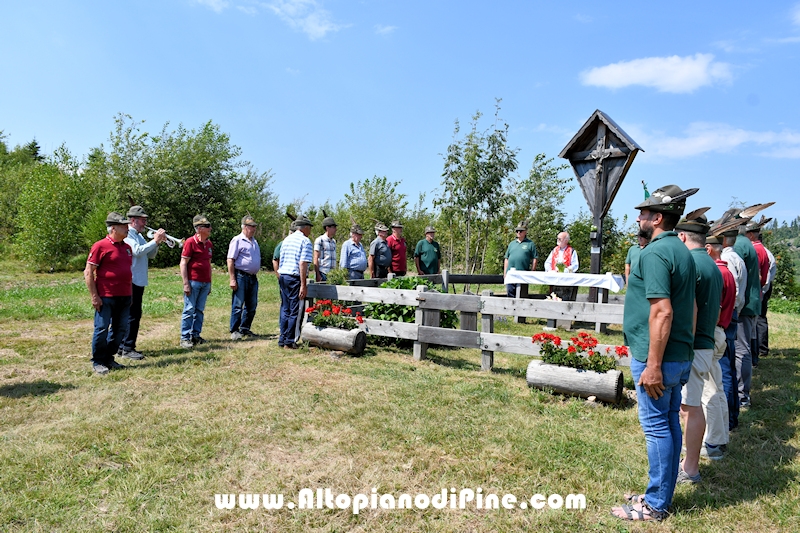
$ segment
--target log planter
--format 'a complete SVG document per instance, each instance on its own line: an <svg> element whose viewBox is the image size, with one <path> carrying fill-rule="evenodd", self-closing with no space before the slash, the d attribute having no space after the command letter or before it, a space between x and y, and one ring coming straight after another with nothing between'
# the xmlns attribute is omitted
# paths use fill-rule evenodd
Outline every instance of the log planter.
<svg viewBox="0 0 800 533"><path fill-rule="evenodd" d="M306 322L303 326L301 332L301 338L313 345L328 349L336 350L346 352L353 355L360 355L364 350L366 346L366 333L360 329L345 330L336 328L322 327L315 326L310 322Z"/></svg>
<svg viewBox="0 0 800 533"><path fill-rule="evenodd" d="M594 396L599 400L609 403L617 404L622 400L623 386L623 379L622 372L615 370L610 370L604 373L587 370L580 370L568 367L544 363L539 360L532 360L529 364L527 369L526 378L528 385L540 389L551 389L559 393L586 398Z"/></svg>

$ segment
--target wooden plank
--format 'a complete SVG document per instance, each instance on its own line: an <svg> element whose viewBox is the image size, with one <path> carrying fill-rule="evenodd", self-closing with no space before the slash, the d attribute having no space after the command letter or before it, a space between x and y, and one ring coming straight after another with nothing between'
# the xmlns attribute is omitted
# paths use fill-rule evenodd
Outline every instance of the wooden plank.
<svg viewBox="0 0 800 533"><path fill-rule="evenodd" d="M424 295L420 295L418 303L419 307L425 309L434 309L471 312L478 313L481 308L481 300L480 296L474 295L448 294L444 294L432 292L426 292Z"/></svg>
<svg viewBox="0 0 800 533"><path fill-rule="evenodd" d="M480 274L476 275L458 274L449 273L448 280L450 284L456 283L463 284L469 283L470 284L503 284L504 280L504 276L500 275L496 275Z"/></svg>
<svg viewBox="0 0 800 533"><path fill-rule="evenodd" d="M478 315L477 313L462 311L460 314L459 329L467 331L478 331Z"/></svg>
<svg viewBox="0 0 800 533"><path fill-rule="evenodd" d="M624 306L615 304L597 304L585 302L557 302L545 300L517 299L490 297L481 297L483 305L481 311L488 314L527 317L531 317L588 322L600 322L614 324L622 324L624 312Z"/></svg>
<svg viewBox="0 0 800 533"><path fill-rule="evenodd" d="M425 326L419 327L419 341L426 344L438 344L440 345L475 349L479 348L480 335L479 332L458 330Z"/></svg>
<svg viewBox="0 0 800 533"><path fill-rule="evenodd" d="M494 352L490 350L481 350L481 371L491 371L493 366ZM481 332L486 333L494 333L494 315L483 313L481 315ZM490 290L483 290L481 294L485 297L489 297L493 296L493 292Z"/></svg>
<svg viewBox="0 0 800 533"><path fill-rule="evenodd" d="M418 292L415 290L383 289L379 288L357 287L353 286L351 287L321 284L312 284L308 286L308 297L311 298L380 303L418 306L419 302L417 300Z"/></svg>
<svg viewBox="0 0 800 533"><path fill-rule="evenodd" d="M418 334L417 325L412 323L395 322L369 319L365 319L363 324L361 324L360 329L364 330L368 335L372 335L397 338L411 340L417 340Z"/></svg>
<svg viewBox="0 0 800 533"><path fill-rule="evenodd" d="M572 153L569 157L570 161L578 161L583 160L588 161L597 159L592 155L595 154L595 149ZM608 158L626 157L631 151L626 147L612 148L614 147L604 149L604 154L606 154Z"/></svg>
<svg viewBox="0 0 800 533"><path fill-rule="evenodd" d="M420 361L426 358L428 344L420 341L418 332L418 337L413 346L413 357L415 361ZM418 327L418 329L425 325L426 321L426 311L418 307L415 313L415 323ZM419 296L424 297L427 287L423 285L419 285L416 289L420 292Z"/></svg>

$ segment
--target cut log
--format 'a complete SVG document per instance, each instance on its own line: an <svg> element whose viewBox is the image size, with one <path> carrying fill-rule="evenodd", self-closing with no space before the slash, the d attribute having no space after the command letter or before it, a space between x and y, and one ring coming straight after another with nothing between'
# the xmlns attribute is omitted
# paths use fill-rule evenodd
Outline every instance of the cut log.
<svg viewBox="0 0 800 533"><path fill-rule="evenodd" d="M355 355L362 354L366 346L366 333L359 329L346 330L336 328L318 327L307 321L303 326L301 333L301 338L313 345L328 349L343 351Z"/></svg>
<svg viewBox="0 0 800 533"><path fill-rule="evenodd" d="M602 401L616 404L621 401L623 389L623 377L621 371L613 370L603 373L585 370L579 370L572 368L544 363L539 360L534 360L529 363L527 370L526 377L528 385L540 389L551 389L556 392L586 398L593 396Z"/></svg>

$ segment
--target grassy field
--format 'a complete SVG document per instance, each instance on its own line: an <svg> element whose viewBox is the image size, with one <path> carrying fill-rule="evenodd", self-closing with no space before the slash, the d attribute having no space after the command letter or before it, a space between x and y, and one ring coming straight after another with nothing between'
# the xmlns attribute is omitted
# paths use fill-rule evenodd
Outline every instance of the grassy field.
<svg viewBox="0 0 800 533"><path fill-rule="evenodd" d="M139 346L149 357L104 377L93 375L89 361L93 311L80 273L28 275L17 263L0 262L0 525L1 531L598 531L800 531L800 469L798 423L800 408L800 317L770 315L772 354L763 360L753 379L753 408L743 413L724 461L701 463L703 484L677 488L674 514L663 524L626 524L608 515L610 507L621 502L623 492L644 490L647 465L644 441L633 404L612 408L530 390L523 379L528 357L497 353L494 373L481 373L478 350L430 349L430 360L414 362L408 349L370 347L362 358L338 357L318 349L279 350L276 345L278 290L273 274L261 275L260 305L253 330L267 335L256 340L230 342L228 331L230 296L225 275L215 274L203 335L211 342L192 351L178 349L182 288L177 268L151 271ZM482 509L364 510L355 516L351 510L226 510L215 507L216 493L281 493L294 500L300 488L330 488L334 494L437 494L443 489L481 488L483 493L514 494L521 500L536 494L586 494L586 510ZM497 331L533 335L541 326L497 322ZM619 331L603 338L604 342L620 343Z"/></svg>

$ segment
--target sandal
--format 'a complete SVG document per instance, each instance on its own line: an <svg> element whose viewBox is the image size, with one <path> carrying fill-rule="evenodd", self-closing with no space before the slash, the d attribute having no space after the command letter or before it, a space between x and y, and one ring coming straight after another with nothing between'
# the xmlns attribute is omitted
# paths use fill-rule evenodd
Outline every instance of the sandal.
<svg viewBox="0 0 800 533"><path fill-rule="evenodd" d="M644 494L629 493L625 493L624 496L625 501L631 504L644 503Z"/></svg>
<svg viewBox="0 0 800 533"><path fill-rule="evenodd" d="M647 503L641 502L643 503L630 505L626 504L619 507L612 508L611 513L614 516L623 520L632 521L660 521L666 518L669 514L665 511L659 511L652 509ZM620 509L626 516L620 516L614 513L615 509Z"/></svg>

